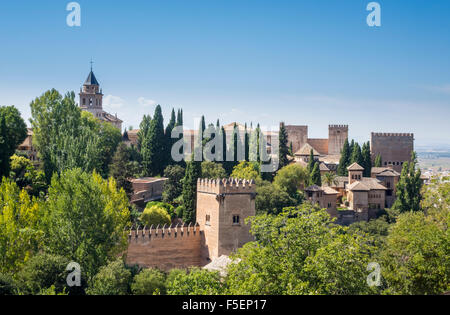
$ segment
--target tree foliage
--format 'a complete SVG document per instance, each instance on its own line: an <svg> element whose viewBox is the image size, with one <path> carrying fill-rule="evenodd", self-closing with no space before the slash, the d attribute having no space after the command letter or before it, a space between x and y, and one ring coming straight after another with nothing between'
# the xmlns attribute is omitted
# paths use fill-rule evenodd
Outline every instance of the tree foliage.
<svg viewBox="0 0 450 315"><path fill-rule="evenodd" d="M416 164L417 162L415 153L413 151L411 162L404 162L402 171L397 187L397 198L392 208L400 212L415 211L420 211L421 209L420 204L422 200L421 190L423 183L421 179L421 173L420 169L416 170Z"/></svg>
<svg viewBox="0 0 450 315"><path fill-rule="evenodd" d="M286 130L284 121L280 124L279 139L279 167L282 168L288 165L289 163L289 156L288 137L287 130Z"/></svg>
<svg viewBox="0 0 450 315"><path fill-rule="evenodd" d="M143 295L166 294L166 275L162 272L156 269L145 269L135 276L131 285L131 290L134 295Z"/></svg>
<svg viewBox="0 0 450 315"><path fill-rule="evenodd" d="M178 165L169 165L164 172L164 176L169 179L164 183L163 198L163 202L174 204L176 199L182 194L183 187L182 180L185 175L185 169Z"/></svg>
<svg viewBox="0 0 450 315"><path fill-rule="evenodd" d="M65 170L79 168L87 172L97 171L105 178L108 174L107 168L121 138L120 130L106 123L101 123L91 114L87 112L82 112L75 102L75 95L72 91L63 97L54 89L44 93L41 97L36 98L31 104L33 132L33 143L36 147L43 163L47 181L51 179L54 172L59 174Z"/></svg>
<svg viewBox="0 0 450 315"><path fill-rule="evenodd" d="M124 230L129 221L128 198L123 190L117 190L115 179L103 180L100 175L94 172L93 174L85 173L78 169L74 169L53 177L47 200L44 205L45 211L45 248L48 253L60 255L80 264L83 271L90 278L97 272L99 267L104 265L109 261L113 259L127 247L127 238Z"/></svg>
<svg viewBox="0 0 450 315"><path fill-rule="evenodd" d="M305 203L302 207L294 208L288 208L282 213L275 217L270 215L261 215L251 220L251 231L257 241L248 243L234 256L239 259L228 268L228 276L227 283L230 294L280 295L287 294L362 294L374 292L367 286L366 281L365 271L373 249L364 236L352 235L345 235L345 228L330 224L331 220L327 212Z"/></svg>
<svg viewBox="0 0 450 315"><path fill-rule="evenodd" d="M26 125L18 110L13 106L0 106L0 179L5 176L9 176L10 166L10 158L14 153L18 146L26 139L27 133Z"/></svg>
<svg viewBox="0 0 450 315"><path fill-rule="evenodd" d="M118 260L112 262L105 266L101 267L99 271L93 278L88 289L86 291L87 294L92 295L127 295L130 290L130 284L132 280L132 276L130 271L126 268L122 260L118 258Z"/></svg>
<svg viewBox="0 0 450 315"><path fill-rule="evenodd" d="M274 214L276 215L282 212L285 207L295 206L299 203L298 199L290 196L287 191L267 181L260 181L259 179L256 189L256 194L255 207L258 214Z"/></svg>
<svg viewBox="0 0 450 315"><path fill-rule="evenodd" d="M199 162L191 161L187 163L185 175L183 182L183 191L182 191L184 211L183 212L183 221L186 223L193 223L196 219L196 206L197 184L198 179L201 177L201 166Z"/></svg>
<svg viewBox="0 0 450 315"><path fill-rule="evenodd" d="M0 273L16 272L21 269L26 262L37 252L42 248L43 234L41 228L42 212L39 203L36 199L32 199L25 190L20 190L16 184L8 179L4 179L0 185Z"/></svg>
<svg viewBox="0 0 450 315"><path fill-rule="evenodd" d="M21 156L13 155L11 158L11 167L10 176L11 180L17 184L20 189L25 189L31 195L37 197L44 195L48 187L45 178L45 174L41 171L37 171L34 166L31 160Z"/></svg>
<svg viewBox="0 0 450 315"><path fill-rule="evenodd" d="M450 211L447 204L447 208L442 211L432 211L428 214L421 212L410 212L401 214L387 237L386 245L381 257L382 261L382 275L386 285L385 294L413 294L417 295L432 294L442 294L450 290L450 236L448 229L450 222Z"/></svg>
<svg viewBox="0 0 450 315"><path fill-rule="evenodd" d="M260 176L260 172L259 165L257 162L253 162L241 161L240 163L233 168L233 171L231 175L232 178L244 179L249 180L257 180L261 178Z"/></svg>
<svg viewBox="0 0 450 315"><path fill-rule="evenodd" d="M171 277L171 281L167 281L167 293L170 295L218 295L223 294L224 290L223 284L220 280L220 274L217 272L213 272L206 270L197 268L193 268L186 272L178 272L176 277Z"/></svg>
<svg viewBox="0 0 450 315"><path fill-rule="evenodd" d="M167 162L166 149L166 138L164 132L164 127L161 106L157 105L155 111L153 118L148 127L148 120L144 116L143 126L146 129L142 131L141 150L145 176L157 176L162 174Z"/></svg>
<svg viewBox="0 0 450 315"><path fill-rule="evenodd" d="M215 179L219 179L226 178L227 176L226 172L222 166L222 164L214 162L209 161L205 161L201 163L201 176L202 178Z"/></svg>
<svg viewBox="0 0 450 315"><path fill-rule="evenodd" d="M348 172L347 168L350 164L350 156L351 154L350 147L348 139L346 139L344 143L343 147L341 151L341 155L338 167L338 171L337 172L338 176L348 176Z"/></svg>
<svg viewBox="0 0 450 315"><path fill-rule="evenodd" d="M143 212L140 219L143 224L149 227L153 225L155 227L159 226L170 225L171 223L171 217L168 213L165 208L159 206L153 205L154 206L146 207L146 208Z"/></svg>
<svg viewBox="0 0 450 315"><path fill-rule="evenodd" d="M279 188L286 191L290 196L296 198L294 197L298 195L298 191L302 185L305 187L308 181L308 176L307 172L305 168L297 164L291 164L279 170L277 174L274 179L274 185Z"/></svg>

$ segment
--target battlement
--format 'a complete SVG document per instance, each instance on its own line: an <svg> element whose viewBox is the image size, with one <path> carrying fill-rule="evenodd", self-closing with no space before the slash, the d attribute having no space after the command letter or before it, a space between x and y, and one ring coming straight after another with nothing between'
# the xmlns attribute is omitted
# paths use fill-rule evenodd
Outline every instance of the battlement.
<svg viewBox="0 0 450 315"><path fill-rule="evenodd" d="M161 226L159 225L155 227L153 225L148 228L147 226L132 226L129 232L128 238L129 242L136 240L150 240L148 241L159 239L172 239L192 237L200 235L200 226L198 223L194 225L192 224L186 225L176 224L178 225L173 224L169 226L167 225Z"/></svg>
<svg viewBox="0 0 450 315"><path fill-rule="evenodd" d="M344 129L348 130L349 126L347 125L329 125L329 129Z"/></svg>
<svg viewBox="0 0 450 315"><path fill-rule="evenodd" d="M231 178L229 179L198 179L197 186L197 192L204 193L223 194L242 193L240 194L246 193L250 194L256 192L256 186L254 180L249 181L249 180Z"/></svg>
<svg viewBox="0 0 450 315"><path fill-rule="evenodd" d="M414 138L414 134L412 133L377 133L373 132L372 135L372 137L403 137Z"/></svg>

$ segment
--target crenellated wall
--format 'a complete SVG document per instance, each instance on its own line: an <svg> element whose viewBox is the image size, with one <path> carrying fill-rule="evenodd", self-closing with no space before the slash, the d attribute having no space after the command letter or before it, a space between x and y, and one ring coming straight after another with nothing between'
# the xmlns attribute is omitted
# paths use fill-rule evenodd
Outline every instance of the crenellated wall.
<svg viewBox="0 0 450 315"><path fill-rule="evenodd" d="M345 140L348 139L349 126L347 125L329 125L329 129L328 150L328 154L333 155L340 155L342 149L344 145Z"/></svg>
<svg viewBox="0 0 450 315"><path fill-rule="evenodd" d="M168 227L167 226L154 228L153 226L149 228L140 227L130 230L127 257L126 261L128 265L138 265L145 268L158 268L164 270L169 270L175 268L188 268L194 266L202 266L206 264L204 258L201 254L201 249L204 242L204 235L197 223L196 225L184 226L179 225Z"/></svg>
<svg viewBox="0 0 450 315"><path fill-rule="evenodd" d="M391 167L398 172L401 172L403 163L405 162L409 162L411 158L411 154L414 150L414 134L410 133L372 133L371 138L371 147L372 157L373 161L380 154L382 161L382 166L387 167Z"/></svg>
<svg viewBox="0 0 450 315"><path fill-rule="evenodd" d="M160 227L135 227L129 231L127 258L127 265L138 265L145 268L158 268L164 270L169 270L175 268L187 268L195 266L204 266L214 259L224 255L228 255L235 250L253 239L250 233L250 226L246 224L245 219L255 215L255 181L232 179L219 179L215 180L199 179L197 186L197 224L186 226L177 225Z"/></svg>

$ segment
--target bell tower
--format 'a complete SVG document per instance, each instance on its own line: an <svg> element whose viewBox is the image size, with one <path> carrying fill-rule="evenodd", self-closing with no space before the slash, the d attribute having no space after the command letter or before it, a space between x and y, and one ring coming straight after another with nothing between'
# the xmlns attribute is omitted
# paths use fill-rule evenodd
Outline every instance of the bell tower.
<svg viewBox="0 0 450 315"><path fill-rule="evenodd" d="M79 105L81 109L90 112L97 118L101 118L103 111L102 105L103 95L102 91L98 82L93 72L92 65L93 62L91 60L91 70L79 93L80 100L79 101Z"/></svg>

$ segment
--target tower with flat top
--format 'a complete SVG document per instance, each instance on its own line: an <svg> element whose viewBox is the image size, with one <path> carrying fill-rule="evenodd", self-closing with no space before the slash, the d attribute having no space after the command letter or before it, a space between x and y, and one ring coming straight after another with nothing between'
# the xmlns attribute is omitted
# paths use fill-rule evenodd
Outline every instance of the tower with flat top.
<svg viewBox="0 0 450 315"><path fill-rule="evenodd" d="M250 225L245 222L247 218L255 215L255 198L256 194L254 181L241 180L235 179L219 179L215 180L203 179L199 179L197 187L197 221L204 234L205 243L203 250L203 257L210 261L223 255L228 255L248 242L252 241L253 237L250 233Z"/></svg>

